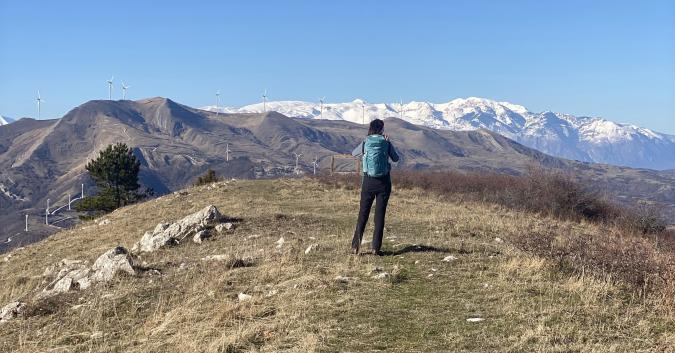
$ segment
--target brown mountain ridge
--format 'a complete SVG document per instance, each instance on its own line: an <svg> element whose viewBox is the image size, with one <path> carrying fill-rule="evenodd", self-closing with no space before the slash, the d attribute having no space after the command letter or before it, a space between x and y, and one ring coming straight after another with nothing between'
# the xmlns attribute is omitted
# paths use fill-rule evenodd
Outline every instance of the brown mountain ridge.
<svg viewBox="0 0 675 353"><path fill-rule="evenodd" d="M366 130L363 125L342 121L316 120L290 118L275 112L260 114L218 114L188 107L165 98L160 97L133 101L93 100L75 108L58 120L36 120L25 118L0 128L0 221L3 225L0 235L0 245L14 234L14 245L41 237L54 229L39 226L44 220L44 210L48 198L57 206L66 203L68 193L79 196L81 183L85 183L85 194L93 191L83 166L108 144L122 142L132 147L142 163L141 181L161 194L178 189L190 184L210 167L224 177L247 178L269 178L294 175L295 153L300 154L300 168L303 173L311 173L313 159L317 157L320 171L328 170L332 155L349 153L364 137ZM396 168L483 171L519 174L534 166L568 173L591 185L614 195L623 202L632 203L638 200L661 203L668 214L675 219L675 177L674 173L586 163L556 158L524 146L503 136L486 130L468 131L437 130L412 124L393 117L387 119L385 128L402 157ZM23 213L30 214L30 228L35 230L33 236L23 233ZM344 159L336 167L343 171L353 170L354 163ZM229 143L229 162L226 156Z"/></svg>

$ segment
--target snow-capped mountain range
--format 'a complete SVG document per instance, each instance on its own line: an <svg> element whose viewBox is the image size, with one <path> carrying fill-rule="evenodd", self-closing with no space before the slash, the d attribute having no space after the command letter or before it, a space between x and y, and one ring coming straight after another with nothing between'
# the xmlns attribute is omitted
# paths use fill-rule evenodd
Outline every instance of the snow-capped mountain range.
<svg viewBox="0 0 675 353"><path fill-rule="evenodd" d="M8 117L0 115L0 126L2 125L6 125L14 121L14 120Z"/></svg>
<svg viewBox="0 0 675 353"><path fill-rule="evenodd" d="M630 124L617 123L598 117L581 117L548 111L539 113L531 112L521 105L472 97L465 99L455 99L447 103L412 102L406 103L369 103L359 99L345 103L325 103L297 101L268 101L264 108L269 111L276 111L287 116L312 119L344 120L357 123L366 123L375 118L399 117L411 123L440 129L463 130L487 129L504 135L525 145L555 156L583 161L663 170L675 168L675 136L656 132ZM207 106L203 110L231 113L256 113L264 111L263 102L238 108Z"/></svg>

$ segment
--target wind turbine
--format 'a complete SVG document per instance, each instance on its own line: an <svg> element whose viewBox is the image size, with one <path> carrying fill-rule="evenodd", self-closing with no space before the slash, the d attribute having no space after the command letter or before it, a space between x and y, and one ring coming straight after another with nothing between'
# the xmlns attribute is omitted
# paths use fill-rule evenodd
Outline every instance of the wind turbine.
<svg viewBox="0 0 675 353"><path fill-rule="evenodd" d="M127 88L131 88L131 86L127 86L122 80L122 87L121 85L123 96L123 100L125 100ZM109 81L110 84L113 84L111 83L113 82Z"/></svg>
<svg viewBox="0 0 675 353"><path fill-rule="evenodd" d="M399 116L402 121L403 119L403 117L404 111L402 99L400 101L399 109L400 107L399 112Z"/></svg>
<svg viewBox="0 0 675 353"><path fill-rule="evenodd" d="M41 98L39 90L37 92L37 98L36 98L38 110L38 119L40 119L41 115L41 103L45 101Z"/></svg>
<svg viewBox="0 0 675 353"><path fill-rule="evenodd" d="M324 102L326 97L325 96L321 98L320 99L320 119L323 119L323 108Z"/></svg>
<svg viewBox="0 0 675 353"><path fill-rule="evenodd" d="M263 95L262 94L263 102L263 112L266 112L267 93L267 89L265 89Z"/></svg>
<svg viewBox="0 0 675 353"><path fill-rule="evenodd" d="M107 81L109 88L109 100L112 100L112 92L114 76L113 76Z"/></svg>
<svg viewBox="0 0 675 353"><path fill-rule="evenodd" d="M296 175L300 174L299 173L299 159L302 155L303 154L298 154L294 152L293 151L293 155L294 155L296 159L296 163L295 167Z"/></svg>
<svg viewBox="0 0 675 353"><path fill-rule="evenodd" d="M229 143L227 143L226 146L226 161L229 161L229 153L232 151L229 148Z"/></svg>
<svg viewBox="0 0 675 353"><path fill-rule="evenodd" d="M366 102L365 101L361 101L362 109L362 123L365 124L365 106Z"/></svg>
<svg viewBox="0 0 675 353"><path fill-rule="evenodd" d="M216 115L220 114L219 113L219 103L220 91L218 90L215 95L216 95Z"/></svg>

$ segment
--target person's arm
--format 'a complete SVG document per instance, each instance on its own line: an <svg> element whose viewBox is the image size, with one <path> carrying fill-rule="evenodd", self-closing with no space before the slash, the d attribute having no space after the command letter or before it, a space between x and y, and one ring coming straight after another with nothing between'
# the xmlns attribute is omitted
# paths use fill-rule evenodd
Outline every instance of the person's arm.
<svg viewBox="0 0 675 353"><path fill-rule="evenodd" d="M399 156L396 151L393 144L389 140L389 156L393 162L398 162L399 160Z"/></svg>
<svg viewBox="0 0 675 353"><path fill-rule="evenodd" d="M363 147L363 142L362 142L351 152L352 156L358 156L362 155Z"/></svg>

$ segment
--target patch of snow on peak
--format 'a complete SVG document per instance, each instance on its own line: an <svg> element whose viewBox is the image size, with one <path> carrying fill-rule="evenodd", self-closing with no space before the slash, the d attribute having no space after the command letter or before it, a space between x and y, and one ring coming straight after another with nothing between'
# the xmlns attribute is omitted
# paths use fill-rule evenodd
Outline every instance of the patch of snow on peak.
<svg viewBox="0 0 675 353"><path fill-rule="evenodd" d="M9 118L10 117L0 115L0 126L9 124L15 121L13 120L15 119Z"/></svg>
<svg viewBox="0 0 675 353"><path fill-rule="evenodd" d="M435 128L461 131L485 129L502 134L525 145L556 156L590 162L606 163L653 169L675 169L675 137L632 125L616 123L599 117L586 117L548 111L537 113L531 112L521 105L476 97L453 99L446 103L434 103L422 101L383 103L372 103L359 99L343 103L291 101L268 101L264 107L262 102L238 108L208 106L201 109L229 113L260 113L265 110L278 112L287 116L311 119L343 120L365 125L375 118L384 119L396 117L414 124Z"/></svg>

